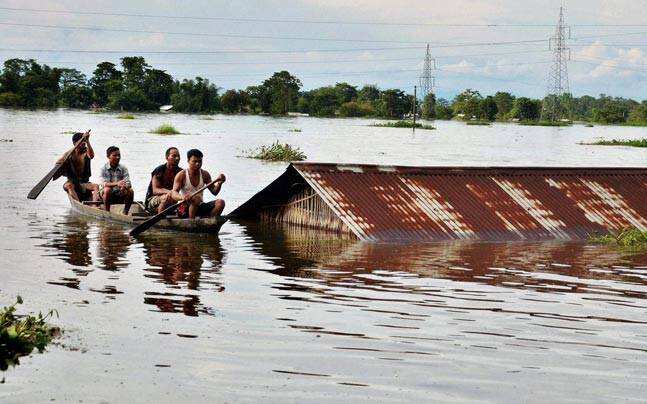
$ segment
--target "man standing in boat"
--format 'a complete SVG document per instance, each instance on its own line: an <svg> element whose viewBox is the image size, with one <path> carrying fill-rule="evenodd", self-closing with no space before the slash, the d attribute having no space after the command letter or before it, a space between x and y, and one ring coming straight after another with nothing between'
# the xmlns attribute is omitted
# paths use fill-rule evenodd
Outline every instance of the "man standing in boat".
<svg viewBox="0 0 647 404"><path fill-rule="evenodd" d="M65 163L66 155L62 156L56 163L63 164L59 172L52 179L57 179L62 175L68 177L63 187L70 197L76 201L87 200L91 196L92 200L96 202L99 200L99 186L89 181L91 174L91 161L94 157L94 152L89 140L89 131L84 134L79 132L73 134L72 140L73 144L77 144L85 135L85 140L72 153L68 160Z"/></svg>
<svg viewBox="0 0 647 404"><path fill-rule="evenodd" d="M166 150L165 156L166 158L166 163L159 166L154 169L151 174L151 180L149 184L146 196L145 205L146 209L153 213L160 213L175 202L172 195L174 180L177 174L182 170L179 166L180 157L179 150L175 147L171 147Z"/></svg>
<svg viewBox="0 0 647 404"><path fill-rule="evenodd" d="M212 181L211 176L207 171L201 169L203 156L202 152L197 149L192 149L187 152L187 164L188 168L179 172L174 179L172 198L178 202L184 200L189 203L183 204L178 208L178 216L191 218L202 217L216 217L220 215L224 209L226 203L221 198L207 203L203 202L203 191L191 198L191 195L200 188ZM219 193L222 185L226 180L225 175L221 173L216 179L216 182L207 189L215 196Z"/></svg>
<svg viewBox="0 0 647 404"><path fill-rule="evenodd" d="M109 146L106 153L109 161L102 167L101 176L103 182L100 187L100 195L102 195L105 208L106 211L110 211L110 204L115 203L125 203L123 214L128 214L129 210L134 198L134 193L131 184L128 171L126 167L120 164L121 157L119 148L115 146Z"/></svg>

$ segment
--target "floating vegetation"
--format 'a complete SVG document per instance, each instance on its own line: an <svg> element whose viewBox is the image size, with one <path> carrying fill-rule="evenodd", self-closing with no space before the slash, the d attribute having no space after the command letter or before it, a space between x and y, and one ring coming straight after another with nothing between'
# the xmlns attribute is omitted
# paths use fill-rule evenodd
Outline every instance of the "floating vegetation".
<svg viewBox="0 0 647 404"><path fill-rule="evenodd" d="M413 128L414 126L413 121L407 121L401 120L401 121L381 123L376 123L370 126L377 127L403 128ZM415 126L416 129L431 130L435 130L436 128L430 125L416 123Z"/></svg>
<svg viewBox="0 0 647 404"><path fill-rule="evenodd" d="M151 133L169 135L176 134L180 134L180 132L174 127L169 123L166 123L161 125L155 129L151 131Z"/></svg>
<svg viewBox="0 0 647 404"><path fill-rule="evenodd" d="M14 366L19 364L19 357L29 355L35 347L41 353L54 337L60 333L60 328L47 325L46 321L58 313L52 310L44 316L41 312L36 316L15 316L16 306L23 303L22 297L18 296L16 301L13 305L0 309L0 370L7 370L9 366Z"/></svg>
<svg viewBox="0 0 647 404"><path fill-rule="evenodd" d="M292 129L287 130L290 132L301 133L302 131L303 130L299 128L296 128Z"/></svg>
<svg viewBox="0 0 647 404"><path fill-rule="evenodd" d="M615 245L622 248L631 249L647 249L647 231L642 231L635 228L625 228L619 232L605 235L590 235L588 239L589 242L601 244Z"/></svg>
<svg viewBox="0 0 647 404"><path fill-rule="evenodd" d="M594 125L589 123L588 123L584 125L586 127L591 128L589 127L594 127Z"/></svg>
<svg viewBox="0 0 647 404"><path fill-rule="evenodd" d="M76 133L76 131L70 130L66 131L61 132L61 134L72 134Z"/></svg>
<svg viewBox="0 0 647 404"><path fill-rule="evenodd" d="M489 126L492 124L488 121L482 121L477 120L473 121L467 121L466 124L470 126Z"/></svg>
<svg viewBox="0 0 647 404"><path fill-rule="evenodd" d="M122 119L131 120L135 119L135 116L131 114L121 114L117 116L118 119Z"/></svg>
<svg viewBox="0 0 647 404"><path fill-rule="evenodd" d="M0 139L0 142L13 142L13 139Z"/></svg>
<svg viewBox="0 0 647 404"><path fill-rule="evenodd" d="M526 126L545 126L558 127L571 126L573 122L567 121L521 121L520 120L519 125Z"/></svg>
<svg viewBox="0 0 647 404"><path fill-rule="evenodd" d="M200 120L205 120L210 121L214 120L214 118L209 116L203 116L205 117L201 117Z"/></svg>
<svg viewBox="0 0 647 404"><path fill-rule="evenodd" d="M301 161L307 158L305 154L298 148L287 144L281 144L277 141L269 146L262 146L259 148L247 151L245 157L270 161Z"/></svg>
<svg viewBox="0 0 647 404"><path fill-rule="evenodd" d="M600 140L590 143L585 143L583 142L578 144L585 145L591 145L614 146L620 146L643 147L647 147L647 138L642 139L633 139L635 140L627 139Z"/></svg>

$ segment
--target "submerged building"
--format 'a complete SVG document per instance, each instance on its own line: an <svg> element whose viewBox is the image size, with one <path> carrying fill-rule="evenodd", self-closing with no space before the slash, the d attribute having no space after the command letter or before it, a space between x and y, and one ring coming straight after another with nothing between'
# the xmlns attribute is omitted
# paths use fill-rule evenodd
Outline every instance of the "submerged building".
<svg viewBox="0 0 647 404"><path fill-rule="evenodd" d="M629 227L647 231L647 168L544 168L512 167L418 167L305 163L292 163L282 175L230 214L234 218L286 223L325 230L372 242L420 242L450 240L487 240L494 241L535 240L572 240L585 239L591 235L618 231Z"/></svg>

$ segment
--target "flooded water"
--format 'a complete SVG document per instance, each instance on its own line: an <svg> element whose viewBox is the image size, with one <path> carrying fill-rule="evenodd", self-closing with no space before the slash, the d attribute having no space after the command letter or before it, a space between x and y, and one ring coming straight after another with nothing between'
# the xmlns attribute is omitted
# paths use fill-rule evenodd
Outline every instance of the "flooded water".
<svg viewBox="0 0 647 404"><path fill-rule="evenodd" d="M170 146L203 149L206 170L227 175L222 194L229 212L283 172L286 166L239 157L245 150L277 140L299 146L311 161L424 165L643 166L647 156L645 149L581 146L578 142L604 138L638 138L646 136L644 128L586 127L553 128L512 126L470 127L454 122L436 122L436 132L367 127L374 121L222 116L140 115L134 120L118 120L115 114L94 114L78 111L32 112L0 110L0 137L14 142L0 142L1 174L0 306L11 303L19 293L25 300L21 312L57 309L64 336L44 354L23 358L20 365L4 373L5 383L0 385L0 402L169 402L260 401L400 402L413 400L462 402L643 401L647 383L647 254L632 254L583 243L443 243L423 245L381 245L360 243L302 229L264 227L251 223L225 223L219 236L150 231L137 240L129 238L126 227L74 216L61 189L62 180L50 185L36 201L26 200L27 191L51 168L53 160L72 144L66 131L93 129L91 138L96 154L92 172L99 173L107 146L119 145L140 199L144 195L151 169L163 162L163 151ZM159 136L147 132L165 121L173 124L183 135Z"/></svg>

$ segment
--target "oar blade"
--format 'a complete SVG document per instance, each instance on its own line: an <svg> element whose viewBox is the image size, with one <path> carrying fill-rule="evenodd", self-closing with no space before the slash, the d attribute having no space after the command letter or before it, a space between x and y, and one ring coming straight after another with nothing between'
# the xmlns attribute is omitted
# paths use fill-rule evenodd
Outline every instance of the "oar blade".
<svg viewBox="0 0 647 404"><path fill-rule="evenodd" d="M41 179L41 181L36 184L28 194L27 197L29 199L36 199L53 178L60 168L62 166L58 163L50 172Z"/></svg>

